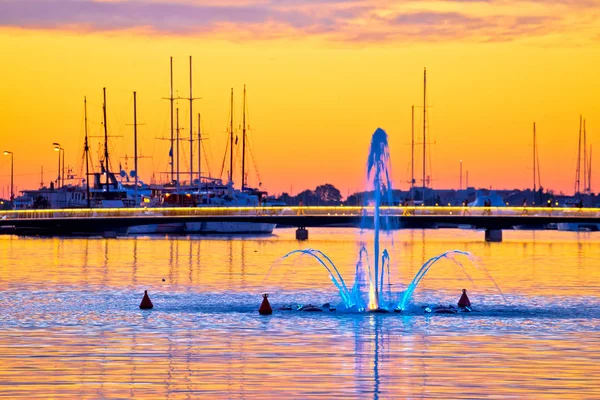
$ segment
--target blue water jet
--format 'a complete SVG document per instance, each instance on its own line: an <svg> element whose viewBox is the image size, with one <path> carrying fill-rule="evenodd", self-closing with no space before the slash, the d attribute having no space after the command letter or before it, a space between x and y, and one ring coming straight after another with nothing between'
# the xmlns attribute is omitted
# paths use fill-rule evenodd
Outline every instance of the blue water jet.
<svg viewBox="0 0 600 400"><path fill-rule="evenodd" d="M393 206L392 186L390 176L390 160L387 133L379 127L372 135L367 164L367 186L372 189L373 197L371 201L367 198L364 205L369 206L372 201L374 241L373 248L373 270L370 262L369 253L365 245L361 245L355 270L354 283L350 291L341 274L331 259L323 252L315 249L295 250L285 255L282 260L296 254L304 254L312 256L328 271L331 280L339 291L345 310L350 311L356 311L405 310L417 286L434 264L444 258L454 261L458 265L465 268L455 257L461 255L473 261L473 256L468 252L457 250L452 250L431 258L421 267L404 292L396 294L392 292L390 268L390 255L386 248L380 251L380 231L390 233L393 228L390 218L381 210L382 205ZM371 216L364 212L361 226L365 228L370 226L369 221ZM500 292L497 285L486 270L488 276ZM387 275L387 291L385 291L385 279ZM390 235L393 245L393 236Z"/></svg>
<svg viewBox="0 0 600 400"><path fill-rule="evenodd" d="M460 266L464 268L464 266L454 258L454 255L464 255L468 257L472 262L472 254L464 251L456 250L452 250L431 258L426 262L423 265L419 270L403 294L402 299L398 305L397 309L401 311L405 310L409 300L410 300L414 291L419 283L427 273L434 264L441 259L445 258L449 259L453 261Z"/></svg>

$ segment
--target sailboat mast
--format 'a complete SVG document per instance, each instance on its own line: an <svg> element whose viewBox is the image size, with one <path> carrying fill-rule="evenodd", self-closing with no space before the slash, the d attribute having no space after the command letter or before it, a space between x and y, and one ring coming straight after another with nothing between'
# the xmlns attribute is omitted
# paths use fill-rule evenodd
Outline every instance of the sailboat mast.
<svg viewBox="0 0 600 400"><path fill-rule="evenodd" d="M201 116L199 112L198 115L198 189L200 193L201 187L201 148L202 150L201 143Z"/></svg>
<svg viewBox="0 0 600 400"><path fill-rule="evenodd" d="M103 105L104 132L105 163L106 179L106 192L109 193L110 191L109 179L110 173L109 163L108 140L107 126L106 107L106 88L103 88L103 96L104 100Z"/></svg>
<svg viewBox="0 0 600 400"><path fill-rule="evenodd" d="M587 194L587 153L586 122L584 118L583 123L583 167L584 171L583 176L583 192Z"/></svg>
<svg viewBox="0 0 600 400"><path fill-rule="evenodd" d="M539 197L540 205L542 205L543 200L542 195L541 174L541 172L539 160L539 152L537 146L537 141L536 139L535 154L535 160L537 172L537 180L539 191Z"/></svg>
<svg viewBox="0 0 600 400"><path fill-rule="evenodd" d="M134 90L133 94L134 106L134 168L135 174L134 179L135 183L134 190L134 195L135 207L139 206L138 197L138 157L137 148L138 150L137 141L137 100L136 93Z"/></svg>
<svg viewBox="0 0 600 400"><path fill-rule="evenodd" d="M535 121L533 124L533 197L535 200L535 192L537 191L536 182L535 166L535 162L536 146L537 146L535 134Z"/></svg>
<svg viewBox="0 0 600 400"><path fill-rule="evenodd" d="M414 104L412 107L411 129L411 197L414 196L414 186L415 182L414 171L414 147L415 143L414 138Z"/></svg>
<svg viewBox="0 0 600 400"><path fill-rule="evenodd" d="M423 188L427 187L426 186L426 69L424 69L424 80L423 103L423 157L422 178ZM423 198L424 200L424 195Z"/></svg>
<svg viewBox="0 0 600 400"><path fill-rule="evenodd" d="M88 133L87 110L87 100L84 96L84 119L85 139L85 143L84 148L86 163L86 191L87 205L89 209L91 206L90 192L89 177L90 179L89 170L89 148Z"/></svg>
<svg viewBox="0 0 600 400"><path fill-rule="evenodd" d="M179 191L180 185L180 167L179 160L180 162L179 151L180 140L179 113L179 109L177 106L176 113L176 166L176 179L177 179L176 183L177 191Z"/></svg>
<svg viewBox="0 0 600 400"><path fill-rule="evenodd" d="M580 193L580 176L581 170L580 172L581 156L581 152L582 120L582 116L580 116L579 140L578 143L578 152L577 159L576 174L575 191L574 195L576 195Z"/></svg>
<svg viewBox="0 0 600 400"><path fill-rule="evenodd" d="M244 85L243 102L243 126L242 149L242 178L241 185L242 191L244 188L246 183L245 174L245 157L246 135L246 85Z"/></svg>
<svg viewBox="0 0 600 400"><path fill-rule="evenodd" d="M192 185L193 179L193 115L192 106L193 102L192 89L192 56L189 56L190 72L190 96L189 100L190 104L189 121L190 119L190 153L190 180L189 184Z"/></svg>
<svg viewBox="0 0 600 400"><path fill-rule="evenodd" d="M173 86L173 57L170 57L170 98L169 96L170 104L170 112L171 128L170 145L171 145L170 149L171 179L172 183L174 179L174 164L173 160L174 142L174 109Z"/></svg>
<svg viewBox="0 0 600 400"><path fill-rule="evenodd" d="M589 162L588 167L588 182L587 189L588 187L588 192L591 193L591 185L592 167L592 145L590 144Z"/></svg>
<svg viewBox="0 0 600 400"><path fill-rule="evenodd" d="M233 88L231 88L231 92L230 119L230 163L229 178L229 182L232 182L233 175Z"/></svg>

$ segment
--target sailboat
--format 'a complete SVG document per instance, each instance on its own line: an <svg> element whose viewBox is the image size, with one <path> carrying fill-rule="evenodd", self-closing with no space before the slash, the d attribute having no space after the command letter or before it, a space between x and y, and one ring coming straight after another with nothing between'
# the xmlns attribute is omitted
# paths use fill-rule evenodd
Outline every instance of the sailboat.
<svg viewBox="0 0 600 400"><path fill-rule="evenodd" d="M108 144L108 136L106 110L106 88L103 88L103 107L104 145L104 159L100 161L101 172L89 173L89 152L87 110L87 99L84 98L85 139L84 152L86 165L85 178L81 181L81 185L64 184L64 172L61 180L57 179L56 188L52 182L49 188L43 187L36 190L23 190L24 198L30 199L24 207L31 208L48 208L52 209L73 208L119 208L132 206L132 202L129 198L127 192L117 180L114 173L110 171ZM62 151L60 144L54 142L55 150ZM70 180L74 180L74 175L67 174ZM92 177L93 185L89 184ZM64 171L64 157L62 170Z"/></svg>
<svg viewBox="0 0 600 400"><path fill-rule="evenodd" d="M261 205L262 197L267 193L246 186L245 166L246 158L246 110L247 106L246 97L246 87L244 84L242 143L242 155L241 190L233 187L233 148L234 144L233 123L233 89L231 89L231 109L229 133L229 169L227 186L217 181L213 181L213 184L198 192L198 207L218 206L223 207L257 207ZM252 222L192 222L185 225L186 232L195 233L238 234L271 234L277 224Z"/></svg>
<svg viewBox="0 0 600 400"><path fill-rule="evenodd" d="M577 159L576 174L573 199L565 201L564 207L584 207L583 195L591 193L591 153L589 160L587 156L587 144L586 121L580 115L580 122ZM596 223L558 223L556 228L560 231L600 231L600 224ZM581 167L582 137L583 139L583 194L581 188Z"/></svg>

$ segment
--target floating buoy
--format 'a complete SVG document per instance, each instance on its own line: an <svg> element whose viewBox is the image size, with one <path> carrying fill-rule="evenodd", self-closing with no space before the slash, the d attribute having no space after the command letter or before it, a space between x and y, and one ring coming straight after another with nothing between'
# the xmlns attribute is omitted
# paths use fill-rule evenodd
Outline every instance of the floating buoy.
<svg viewBox="0 0 600 400"><path fill-rule="evenodd" d="M309 312L321 312L323 311L320 307L314 306L311 304L307 305L302 308L302 311Z"/></svg>
<svg viewBox="0 0 600 400"><path fill-rule="evenodd" d="M444 314L456 314L457 312L457 310L456 309L448 308L439 308L433 310L433 313Z"/></svg>
<svg viewBox="0 0 600 400"><path fill-rule="evenodd" d="M375 309L371 309L367 312L372 313L389 313L389 310L382 308L377 308Z"/></svg>
<svg viewBox="0 0 600 400"><path fill-rule="evenodd" d="M471 303L466 293L467 292L466 289L462 289L462 294L458 302L458 307L463 308L472 306L471 305Z"/></svg>
<svg viewBox="0 0 600 400"><path fill-rule="evenodd" d="M153 305L147 293L147 290L145 290L144 295L139 307L141 309L152 309L153 307Z"/></svg>
<svg viewBox="0 0 600 400"><path fill-rule="evenodd" d="M263 294L263 300L258 310L260 315L271 315L272 313L272 309L270 304L268 300L268 294L264 293L266 294Z"/></svg>

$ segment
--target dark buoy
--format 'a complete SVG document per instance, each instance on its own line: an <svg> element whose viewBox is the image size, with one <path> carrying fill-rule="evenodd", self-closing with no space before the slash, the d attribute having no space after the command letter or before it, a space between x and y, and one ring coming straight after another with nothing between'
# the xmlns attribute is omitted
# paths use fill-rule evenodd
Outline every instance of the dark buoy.
<svg viewBox="0 0 600 400"><path fill-rule="evenodd" d="M268 300L268 294L264 293L266 294L263 294L263 300L258 310L260 315L271 315L272 313L272 309Z"/></svg>
<svg viewBox="0 0 600 400"><path fill-rule="evenodd" d="M457 310L452 308L439 308L433 310L433 313L442 314L456 314L457 312Z"/></svg>
<svg viewBox="0 0 600 400"><path fill-rule="evenodd" d="M323 310L319 307L315 306L311 304L307 305L302 308L302 311L309 312L322 312Z"/></svg>
<svg viewBox="0 0 600 400"><path fill-rule="evenodd" d="M141 309L152 309L153 307L153 305L147 293L147 290L145 290L144 295L139 307Z"/></svg>
<svg viewBox="0 0 600 400"><path fill-rule="evenodd" d="M471 303L466 293L467 292L466 289L462 289L462 294L458 302L458 307L463 308L470 307L471 305Z"/></svg>
<svg viewBox="0 0 600 400"><path fill-rule="evenodd" d="M165 282L165 278L162 278L162 282Z"/></svg>
<svg viewBox="0 0 600 400"><path fill-rule="evenodd" d="M371 309L367 311L370 313L389 313L389 310L382 308L375 308L377 309Z"/></svg>

